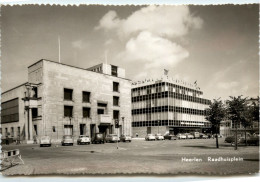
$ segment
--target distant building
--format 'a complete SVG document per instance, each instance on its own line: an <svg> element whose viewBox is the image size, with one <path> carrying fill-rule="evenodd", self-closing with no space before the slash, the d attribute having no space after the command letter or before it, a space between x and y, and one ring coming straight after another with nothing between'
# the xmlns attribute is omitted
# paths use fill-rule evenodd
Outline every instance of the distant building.
<svg viewBox="0 0 260 182"><path fill-rule="evenodd" d="M138 135L138 137L143 137L147 134L154 133L152 134L160 133L164 134L167 132L174 134L181 132L191 132L195 131L204 132L209 132L211 127L211 123L205 120L205 109L209 107L210 102L211 101L203 98L203 93L197 86L176 80L169 79L166 75L161 79L156 81L148 80L140 82L132 83L132 127L133 135Z"/></svg>
<svg viewBox="0 0 260 182"><path fill-rule="evenodd" d="M8 136L15 139L19 138L30 143L36 135L40 137L44 135L48 135L54 140L60 141L63 135L72 135L76 137L79 135L86 135L93 136L94 133L101 132L106 134L113 133L126 134L131 135L131 81L125 78L125 70L114 65L102 64L86 69L81 68L43 59L28 67L28 82L2 93L1 118L2 138ZM115 129L115 121L118 120L120 125L119 130Z"/></svg>
<svg viewBox="0 0 260 182"><path fill-rule="evenodd" d="M227 120L222 121L220 125L220 134L224 136L226 136L233 135L235 131L235 125L231 120L225 119ZM259 121L253 121L253 123L252 127L249 127L245 130L248 132L259 132ZM259 105L259 101L258 98L250 98L246 100L247 107L248 106ZM238 133L243 133L244 135L245 129L241 123L238 123L237 127L238 131Z"/></svg>

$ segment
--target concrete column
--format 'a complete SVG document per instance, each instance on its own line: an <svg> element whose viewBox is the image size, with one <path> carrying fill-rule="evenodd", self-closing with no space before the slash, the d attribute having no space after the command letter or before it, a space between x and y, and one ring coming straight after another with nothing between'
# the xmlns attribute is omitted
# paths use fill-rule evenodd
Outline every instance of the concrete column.
<svg viewBox="0 0 260 182"><path fill-rule="evenodd" d="M26 110L25 115L25 126L24 124L25 128L25 139L27 142L28 138L28 110ZM22 128L21 129L22 131Z"/></svg>
<svg viewBox="0 0 260 182"><path fill-rule="evenodd" d="M33 140L33 129L32 131L33 126L31 125L33 125L32 120L32 110L30 107L29 112L29 140Z"/></svg>

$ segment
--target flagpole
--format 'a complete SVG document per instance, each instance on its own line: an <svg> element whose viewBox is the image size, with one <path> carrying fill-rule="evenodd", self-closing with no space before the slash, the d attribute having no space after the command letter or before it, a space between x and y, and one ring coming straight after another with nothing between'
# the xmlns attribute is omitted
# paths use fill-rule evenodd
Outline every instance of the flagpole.
<svg viewBox="0 0 260 182"><path fill-rule="evenodd" d="M59 64L61 62L60 57L60 36L58 36L58 41L59 53Z"/></svg>

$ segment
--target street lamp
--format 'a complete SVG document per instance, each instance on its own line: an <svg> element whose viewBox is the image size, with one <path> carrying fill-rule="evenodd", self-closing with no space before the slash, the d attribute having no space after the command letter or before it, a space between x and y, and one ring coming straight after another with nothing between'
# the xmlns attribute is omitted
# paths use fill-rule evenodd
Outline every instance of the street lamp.
<svg viewBox="0 0 260 182"><path fill-rule="evenodd" d="M122 119L122 131L123 129L122 134L124 134L124 118L126 117L121 117Z"/></svg>

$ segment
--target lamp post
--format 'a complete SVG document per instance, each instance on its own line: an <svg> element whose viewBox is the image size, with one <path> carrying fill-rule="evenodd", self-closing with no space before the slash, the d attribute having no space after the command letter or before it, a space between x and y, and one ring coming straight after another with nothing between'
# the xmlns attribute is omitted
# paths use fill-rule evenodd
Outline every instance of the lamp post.
<svg viewBox="0 0 260 182"><path fill-rule="evenodd" d="M122 131L123 129L122 134L124 134L124 117L120 117L122 118Z"/></svg>

